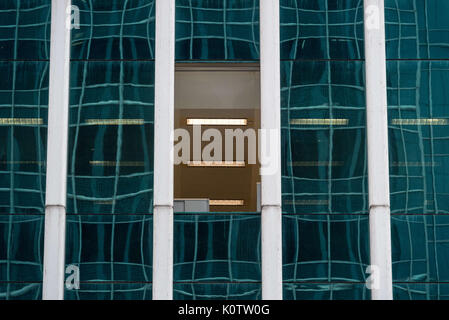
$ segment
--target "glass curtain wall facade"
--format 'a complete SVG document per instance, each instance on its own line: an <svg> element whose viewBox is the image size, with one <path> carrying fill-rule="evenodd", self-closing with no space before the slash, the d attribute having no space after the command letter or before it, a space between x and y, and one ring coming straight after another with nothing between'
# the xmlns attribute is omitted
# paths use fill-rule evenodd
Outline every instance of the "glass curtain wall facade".
<svg viewBox="0 0 449 320"><path fill-rule="evenodd" d="M223 213L216 212L204 213L187 212L185 213L175 213L174 232L174 299L261 299L260 232L260 213L245 212ZM259 63L259 0L249 0L205 1L201 0L176 0L176 62L221 63Z"/></svg>
<svg viewBox="0 0 449 320"><path fill-rule="evenodd" d="M0 299L40 299L42 290L43 245L45 201L48 85L51 6L49 0L18 1L8 0L0 2L0 163Z"/></svg>
<svg viewBox="0 0 449 320"><path fill-rule="evenodd" d="M363 1L291 0L281 0L281 96L283 255L284 299L370 299L370 294L365 285L366 277L365 270L369 263L368 196L367 182L366 127L364 78Z"/></svg>
<svg viewBox="0 0 449 320"><path fill-rule="evenodd" d="M449 230L448 226L449 200L448 194L449 156L449 98L448 94L449 72L449 2L442 0L421 1L417 0L401 1L388 0L385 4L386 24L388 105L388 112L390 163L390 181L392 224L392 248L394 297L398 299L449 299Z"/></svg>
<svg viewBox="0 0 449 320"><path fill-rule="evenodd" d="M365 284L369 263L369 218L364 65L363 0L280 0L281 84L281 129L283 240L283 299L370 299L371 295ZM72 30L67 188L66 264L80 267L80 290L65 290L65 299L152 299L154 108L155 0L71 0L80 11L80 27ZM447 91L449 80L449 3L445 0L385 0L393 278L394 299L447 299L449 295L449 191L447 182L449 173L449 98ZM3 0L0 4L0 234L0 299L41 299L44 230L48 88L51 0ZM175 212L174 231L174 299L261 299L260 213ZM176 63L259 63L259 0L176 0Z"/></svg>
<svg viewBox="0 0 449 320"><path fill-rule="evenodd" d="M142 0L124 1L75 1L71 3L80 9L80 28L72 30L68 159L66 265L74 265L80 268L80 290L66 290L65 299L151 299L152 261L153 164L154 98L154 55L155 1Z"/></svg>

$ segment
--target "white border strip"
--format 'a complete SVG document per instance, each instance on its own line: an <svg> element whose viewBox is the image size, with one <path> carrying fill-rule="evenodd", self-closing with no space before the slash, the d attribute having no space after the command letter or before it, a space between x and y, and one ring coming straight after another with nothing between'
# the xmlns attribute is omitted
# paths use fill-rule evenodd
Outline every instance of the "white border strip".
<svg viewBox="0 0 449 320"><path fill-rule="evenodd" d="M281 155L280 144L280 35L279 0L260 0L260 47L261 93L261 130L269 136L274 134L276 138L275 144L268 147L265 142L260 144L262 155L272 154L274 159L270 164L277 163L274 172L265 172L262 163L261 182L261 192L262 224L261 228L262 246L262 300L282 300L282 227L281 204L281 182L280 159Z"/></svg>
<svg viewBox="0 0 449 320"><path fill-rule="evenodd" d="M153 233L153 284L152 291L154 300L171 300L173 296L173 187L174 182L173 169L174 96L175 58L175 0L156 0L156 45L155 68L155 107L154 150L154 210Z"/></svg>
<svg viewBox="0 0 449 320"><path fill-rule="evenodd" d="M66 202L67 156L68 132L69 90L70 55L70 44L71 30L66 26L67 14L67 8L71 8L71 0L52 0L51 17L51 38L50 61L49 92L48 125L47 158L46 189L45 226L44 244L43 300L63 300L64 294L65 250Z"/></svg>
<svg viewBox="0 0 449 320"><path fill-rule="evenodd" d="M371 287L373 300L392 300L392 272L391 249L389 176L388 143L387 96L386 75L385 29L384 12L384 0L364 0L365 51L366 85L367 133L368 162L369 196L370 243L371 277L375 285Z"/></svg>

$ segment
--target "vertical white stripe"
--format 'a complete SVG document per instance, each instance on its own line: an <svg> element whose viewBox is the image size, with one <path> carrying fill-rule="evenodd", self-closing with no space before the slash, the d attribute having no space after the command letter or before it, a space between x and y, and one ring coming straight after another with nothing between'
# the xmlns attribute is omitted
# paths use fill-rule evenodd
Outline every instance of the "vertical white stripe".
<svg viewBox="0 0 449 320"><path fill-rule="evenodd" d="M365 49L366 87L367 133L369 193L369 200L370 210L369 214L370 224L370 257L373 274L371 276L374 284L379 285L372 288L372 300L392 300L392 273L391 250L390 209L389 178L388 139L387 98L386 75L385 31L384 8L384 0L364 0L364 9Z"/></svg>
<svg viewBox="0 0 449 320"><path fill-rule="evenodd" d="M173 143L174 121L174 89L175 41L175 0L156 0L156 34L155 79L155 103L154 158L154 211L153 234L153 300L170 300L173 296L173 180Z"/></svg>
<svg viewBox="0 0 449 320"><path fill-rule="evenodd" d="M280 144L280 35L279 0L260 0L260 49L261 83L261 127L262 133L274 139L267 138L266 144L262 140L260 145L262 158L261 162L269 161L268 165L262 163L261 176L261 191L262 225L261 229L262 243L262 299L267 300L277 300L282 299L282 227L281 204L281 182L280 159L281 155ZM267 154L271 154L267 159L263 159Z"/></svg>
<svg viewBox="0 0 449 320"><path fill-rule="evenodd" d="M66 26L67 19L70 15L66 9L71 7L71 0L52 0L50 62L48 125L47 156L46 191L44 254L43 287L43 300L62 300L64 296L65 246L66 208L66 191L68 124L69 94L70 48L70 28Z"/></svg>

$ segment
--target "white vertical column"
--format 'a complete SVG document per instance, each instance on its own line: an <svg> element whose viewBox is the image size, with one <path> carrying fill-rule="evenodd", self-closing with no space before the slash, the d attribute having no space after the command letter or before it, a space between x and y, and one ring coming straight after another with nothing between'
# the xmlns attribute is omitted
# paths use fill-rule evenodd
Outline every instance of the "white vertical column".
<svg viewBox="0 0 449 320"><path fill-rule="evenodd" d="M52 0L51 17L51 35L50 58L48 128L47 153L45 226L44 245L43 288L43 300L62 300L64 296L65 250L66 206L66 187L68 131L69 95L70 49L70 26L65 25L70 14L71 0Z"/></svg>
<svg viewBox="0 0 449 320"><path fill-rule="evenodd" d="M155 80L154 161L154 211L153 234L153 300L171 300L173 296L173 185L173 148L174 114L175 38L175 0L156 0L156 36L155 71Z"/></svg>
<svg viewBox="0 0 449 320"><path fill-rule="evenodd" d="M261 192L262 224L261 228L262 246L262 300L282 300L282 227L281 204L281 181L280 160L281 156L280 141L280 35L279 0L260 0L260 55L261 77L261 132L268 137L264 142L260 136L261 168Z"/></svg>
<svg viewBox="0 0 449 320"><path fill-rule="evenodd" d="M370 259L372 275L372 300L392 300L392 271L391 248L390 209L389 178L388 137L387 98L386 73L384 0L364 0L365 57L366 79L367 140L368 160L369 199L370 243Z"/></svg>

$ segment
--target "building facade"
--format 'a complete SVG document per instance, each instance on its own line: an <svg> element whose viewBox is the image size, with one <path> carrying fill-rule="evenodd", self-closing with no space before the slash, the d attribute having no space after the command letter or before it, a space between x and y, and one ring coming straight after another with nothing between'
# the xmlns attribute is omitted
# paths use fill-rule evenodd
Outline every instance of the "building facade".
<svg viewBox="0 0 449 320"><path fill-rule="evenodd" d="M67 159L66 182L64 268L74 266L79 274L79 289L64 285L64 299L152 299L154 294L153 263L155 255L154 231L164 239L164 225L155 225L155 210L170 205L157 199L158 187L175 188L173 198L196 198L187 192L198 185L175 189L187 181L188 171L161 172L161 161L171 156L159 145L172 140L160 135L170 122L158 123L156 100L166 97L155 83L173 83L173 119L196 118L251 118L255 129L264 128L264 85L260 88L262 99L245 105L238 100L214 104L212 99L187 109L184 98L174 101L181 87L194 82L192 73L235 72L248 78L229 78L245 88L255 79L264 81L273 64L261 62L261 50L270 50L260 30L265 27L259 0L174 0L173 42L169 31L170 17L157 21L157 2L166 0L72 0L68 13L71 29L68 89ZM278 61L279 95L281 229L282 267L282 299L373 299L368 283L373 231L370 220L369 174L367 136L366 32L369 14L363 0L260 0L279 6L279 20L273 15L280 36ZM392 287L393 299L447 299L449 295L449 87L449 2L445 0L369 0L384 4L388 141ZM56 46L52 28L52 0L2 0L0 8L0 299L42 299L44 276L44 243L49 240L50 226L46 226L46 208L56 203L48 203L47 172L53 169L48 166L47 138L50 81L64 82L51 74L50 47ZM172 227L172 294L174 299L263 299L262 254L265 233L256 184L261 181L255 164L249 173L252 206L240 207L234 202L229 207L209 201L209 211L174 212ZM164 78L171 71L158 63L156 48L172 44L175 76ZM217 179L212 185L223 185L223 197L214 200L240 200L227 189L239 188ZM239 168L226 168L227 172L203 171L205 181L214 176L240 174ZM193 97L204 96L213 85L210 79ZM170 51L159 52L165 61L171 57ZM157 34L168 35L160 43ZM180 74L189 75L182 83ZM199 193L198 198L212 198Z"/></svg>

